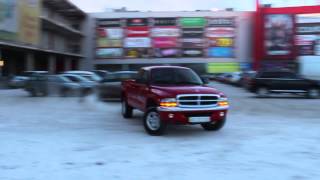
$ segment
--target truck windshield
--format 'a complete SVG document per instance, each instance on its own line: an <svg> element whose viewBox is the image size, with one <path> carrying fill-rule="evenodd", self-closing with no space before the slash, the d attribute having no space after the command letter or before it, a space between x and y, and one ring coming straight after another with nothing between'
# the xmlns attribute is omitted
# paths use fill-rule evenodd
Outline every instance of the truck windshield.
<svg viewBox="0 0 320 180"><path fill-rule="evenodd" d="M203 83L199 76L196 73L189 69L168 68L158 68L160 69L155 69L151 71L151 84L156 85L202 85Z"/></svg>

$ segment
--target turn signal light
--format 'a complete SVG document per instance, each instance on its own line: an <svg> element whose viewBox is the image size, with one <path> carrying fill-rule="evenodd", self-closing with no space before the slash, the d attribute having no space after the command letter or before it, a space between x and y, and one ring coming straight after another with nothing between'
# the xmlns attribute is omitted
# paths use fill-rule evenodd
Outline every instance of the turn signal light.
<svg viewBox="0 0 320 180"><path fill-rule="evenodd" d="M177 103L175 102L162 102L161 101L160 106L165 107L177 107Z"/></svg>
<svg viewBox="0 0 320 180"><path fill-rule="evenodd" d="M218 102L218 105L221 106L228 106L229 104L229 102L227 101L222 101Z"/></svg>

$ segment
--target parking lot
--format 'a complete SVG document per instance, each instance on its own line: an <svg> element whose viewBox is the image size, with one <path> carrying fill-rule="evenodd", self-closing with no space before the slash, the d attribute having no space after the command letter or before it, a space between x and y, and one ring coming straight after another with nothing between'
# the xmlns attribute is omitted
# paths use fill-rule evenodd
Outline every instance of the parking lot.
<svg viewBox="0 0 320 180"><path fill-rule="evenodd" d="M120 102L98 102L94 96L87 97L83 103L76 97L63 98L59 97L29 97L27 93L22 90L0 90L0 180L50 180L65 179L69 180L88 179L93 180L108 179L135 179L139 180L160 179L170 179L174 180L185 179L218 179L231 180L240 179L281 180L320 179L320 117L319 112L320 100L306 99L302 97L281 95L265 99L260 99L242 89L217 83L210 84L226 93L230 99L231 107L226 126L220 132L206 132L199 126L171 126L165 136L157 137L150 136L144 132L142 121L142 113L134 112L134 118L129 120L123 119L120 113Z"/></svg>

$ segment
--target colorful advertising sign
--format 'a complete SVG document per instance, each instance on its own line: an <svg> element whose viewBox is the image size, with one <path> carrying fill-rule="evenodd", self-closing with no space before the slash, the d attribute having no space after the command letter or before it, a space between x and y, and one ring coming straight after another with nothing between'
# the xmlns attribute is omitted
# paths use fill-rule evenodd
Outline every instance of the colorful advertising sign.
<svg viewBox="0 0 320 180"><path fill-rule="evenodd" d="M99 19L97 22L98 27L121 27L122 25L122 23L120 19Z"/></svg>
<svg viewBox="0 0 320 180"><path fill-rule="evenodd" d="M148 26L148 19L146 18L130 18L132 19L127 19L126 24L128 26Z"/></svg>
<svg viewBox="0 0 320 180"><path fill-rule="evenodd" d="M235 37L235 35L236 33L234 28L226 27L210 27L212 28L207 28L206 31L206 37L210 37L208 38L215 37Z"/></svg>
<svg viewBox="0 0 320 180"><path fill-rule="evenodd" d="M177 21L176 18L155 18L154 21L154 26L175 26L177 25Z"/></svg>
<svg viewBox="0 0 320 180"><path fill-rule="evenodd" d="M208 45L211 47L230 47L234 46L234 39L232 38L208 38Z"/></svg>
<svg viewBox="0 0 320 180"><path fill-rule="evenodd" d="M125 52L125 57L128 58L149 58L151 53L150 54L150 49L137 48L139 49L133 48L135 49L126 49Z"/></svg>
<svg viewBox="0 0 320 180"><path fill-rule="evenodd" d="M182 37L185 38L202 38L204 34L204 29L202 28L183 28L182 31Z"/></svg>
<svg viewBox="0 0 320 180"><path fill-rule="evenodd" d="M207 19L207 26L210 27L235 27L235 19L233 18L225 18L221 17L223 18L211 18Z"/></svg>
<svg viewBox="0 0 320 180"><path fill-rule="evenodd" d="M206 19L202 17L191 17L189 18L182 18L180 19L180 23L182 27L204 27L206 24Z"/></svg>
<svg viewBox="0 0 320 180"><path fill-rule="evenodd" d="M36 45L39 43L40 29L40 18L39 20L40 12L40 8L41 4L40 0L25 1L17 0L0 0L0 39L15 41Z"/></svg>
<svg viewBox="0 0 320 180"><path fill-rule="evenodd" d="M182 47L187 48L204 48L206 44L205 45L205 40L200 38L191 38L189 39L183 39L181 40L182 44Z"/></svg>
<svg viewBox="0 0 320 180"><path fill-rule="evenodd" d="M151 39L149 38L144 38L140 37L142 38L125 38L124 43L124 47L127 48L147 48L151 47Z"/></svg>
<svg viewBox="0 0 320 180"><path fill-rule="evenodd" d="M172 26L168 26L164 27L160 27L154 28L151 30L151 36L154 37L176 37L180 36L180 29L176 28L178 27Z"/></svg>
<svg viewBox="0 0 320 180"><path fill-rule="evenodd" d="M117 58L122 57L123 53L123 49L121 48L101 48L96 50L96 58L100 59L109 58Z"/></svg>
<svg viewBox="0 0 320 180"><path fill-rule="evenodd" d="M266 55L273 56L278 56L289 55L292 53L293 43L293 35L294 37L293 28L293 18L291 15L281 14L274 14L270 15L266 15L265 18L265 47Z"/></svg>
<svg viewBox="0 0 320 180"><path fill-rule="evenodd" d="M157 48L155 49L154 50L154 56L158 58L165 58L172 57L176 57L180 55L180 50L178 49L173 48L165 49L161 49Z"/></svg>
<svg viewBox="0 0 320 180"><path fill-rule="evenodd" d="M109 39L122 39L124 33L122 28L99 28L97 29L98 33L98 37L101 37Z"/></svg>
<svg viewBox="0 0 320 180"><path fill-rule="evenodd" d="M240 71L240 67L239 63L234 62L231 62L227 63L208 63L207 68L207 73L225 73L238 72Z"/></svg>
<svg viewBox="0 0 320 180"><path fill-rule="evenodd" d="M114 39L98 38L97 39L97 47L101 47L99 48L104 47L104 48L111 47L122 47L122 40Z"/></svg>
<svg viewBox="0 0 320 180"><path fill-rule="evenodd" d="M230 47L212 47L208 49L208 56L211 57L226 58L230 58L234 57L234 49Z"/></svg>
<svg viewBox="0 0 320 180"><path fill-rule="evenodd" d="M126 34L127 37L149 37L149 28L145 26L141 26L139 27L127 27Z"/></svg>
<svg viewBox="0 0 320 180"><path fill-rule="evenodd" d="M183 57L203 57L204 54L202 49L183 49L182 52Z"/></svg>
<svg viewBox="0 0 320 180"><path fill-rule="evenodd" d="M174 37L155 37L157 38L153 38L153 47L158 48L166 48L177 47L178 43L178 39Z"/></svg>

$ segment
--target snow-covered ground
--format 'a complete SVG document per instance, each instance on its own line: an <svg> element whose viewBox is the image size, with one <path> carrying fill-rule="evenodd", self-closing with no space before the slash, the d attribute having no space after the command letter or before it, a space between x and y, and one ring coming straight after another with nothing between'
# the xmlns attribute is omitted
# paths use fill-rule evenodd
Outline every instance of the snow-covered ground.
<svg viewBox="0 0 320 180"><path fill-rule="evenodd" d="M148 180L152 179L161 180L210 180L214 179L225 180L245 180L249 179L266 180L281 180L320 179L320 100L311 100L295 97L259 99L241 89L219 84L212 84L225 92L230 98L232 107L225 128L218 132L205 132L198 126L176 126L170 127L167 135L160 137L151 137L144 132L141 119L142 114L137 112L132 120L125 120L120 115L120 106L118 102L105 103L97 102L94 97L89 97L81 104L77 98L62 98L58 97L38 98L28 97L26 93L21 90L0 90L0 180L111 180L115 179L126 180Z"/></svg>

